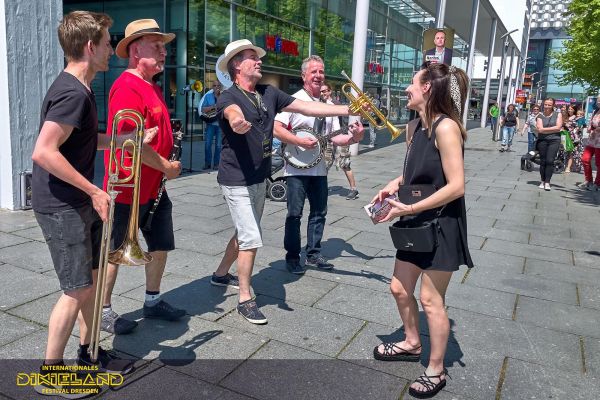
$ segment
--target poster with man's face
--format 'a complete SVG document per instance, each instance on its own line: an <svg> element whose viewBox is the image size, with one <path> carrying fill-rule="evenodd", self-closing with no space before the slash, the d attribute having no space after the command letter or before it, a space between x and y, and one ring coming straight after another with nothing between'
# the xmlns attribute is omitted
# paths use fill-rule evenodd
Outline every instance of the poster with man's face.
<svg viewBox="0 0 600 400"><path fill-rule="evenodd" d="M427 61L435 63L443 63L449 65L452 63L454 34L454 30L449 28L443 29L429 29L424 32L423 37L423 47L424 61Z"/></svg>

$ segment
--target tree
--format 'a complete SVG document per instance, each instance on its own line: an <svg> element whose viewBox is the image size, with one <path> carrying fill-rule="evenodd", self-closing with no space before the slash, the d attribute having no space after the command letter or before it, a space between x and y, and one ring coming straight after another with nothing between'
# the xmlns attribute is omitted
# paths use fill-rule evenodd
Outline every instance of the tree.
<svg viewBox="0 0 600 400"><path fill-rule="evenodd" d="M588 88L588 92L596 92L600 87L600 64L597 59L600 52L600 0L573 0L568 7L566 15L570 17L570 23L566 32L571 36L571 40L565 41L563 50L555 54L556 60L553 66L566 72L559 80L559 84L580 84Z"/></svg>

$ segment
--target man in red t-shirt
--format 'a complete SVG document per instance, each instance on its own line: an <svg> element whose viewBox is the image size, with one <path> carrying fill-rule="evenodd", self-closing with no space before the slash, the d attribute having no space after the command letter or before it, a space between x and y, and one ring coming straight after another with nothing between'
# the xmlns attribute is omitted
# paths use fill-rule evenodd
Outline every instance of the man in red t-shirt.
<svg viewBox="0 0 600 400"><path fill-rule="evenodd" d="M164 70L166 52L165 45L174 39L176 35L161 33L156 21L149 19L132 21L126 28L124 39L117 44L116 53L119 57L129 59L129 66L112 85L109 95L108 127L110 132L115 114L121 109L134 109L143 115L146 128L157 127L158 131L153 140L143 148L140 182L139 209L139 223L143 225L157 197L163 175L170 179L177 177L181 171L181 162L168 160L173 144L173 139L168 110L163 97L161 88L153 82L152 77ZM153 215L151 229L142 231L153 261L146 264L146 294L143 309L143 317L176 320L185 315L185 310L175 308L160 298L160 285L167 258L167 252L175 248L172 218L172 204L166 192L164 192ZM118 265L109 264L104 301L101 329L110 333L123 334L130 332L137 326L137 322L124 319L111 309L111 297L118 271ZM116 199L111 245L111 250L118 248L126 236L132 200L133 189L118 186L119 193ZM121 120L118 127L118 133L132 131L135 127L130 120ZM130 173L121 169L119 173L120 179ZM105 166L108 166L109 152L105 152ZM104 176L104 188L106 189L108 175ZM120 151L117 151L117 159L120 159Z"/></svg>

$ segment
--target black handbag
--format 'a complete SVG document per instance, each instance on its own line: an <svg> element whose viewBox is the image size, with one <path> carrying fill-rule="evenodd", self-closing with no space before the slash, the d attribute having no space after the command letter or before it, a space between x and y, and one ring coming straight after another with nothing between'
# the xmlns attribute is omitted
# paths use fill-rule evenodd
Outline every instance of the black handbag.
<svg viewBox="0 0 600 400"><path fill-rule="evenodd" d="M391 226L389 228L393 244L397 250L415 252L433 252L438 244L439 224L437 218L433 220L414 223L410 220L408 221L402 220L398 221Z"/></svg>
<svg viewBox="0 0 600 400"><path fill-rule="evenodd" d="M217 121L217 115L213 116L214 117L209 117L203 114L200 115L201 120L205 122L206 123L212 123Z"/></svg>
<svg viewBox="0 0 600 400"><path fill-rule="evenodd" d="M438 244L438 235L440 231L438 219L444 207L438 211L430 210L414 215L401 217L401 219L389 227L390 232L394 246L397 250L415 252L433 252ZM430 184L423 185L406 185L400 186L398 194L399 201L408 205L413 204L433 194L437 190L435 186Z"/></svg>

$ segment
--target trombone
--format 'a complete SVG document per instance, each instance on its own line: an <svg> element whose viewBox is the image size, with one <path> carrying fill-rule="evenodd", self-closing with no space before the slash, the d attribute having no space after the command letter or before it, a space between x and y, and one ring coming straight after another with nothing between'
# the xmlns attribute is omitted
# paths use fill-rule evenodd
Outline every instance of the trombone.
<svg viewBox="0 0 600 400"><path fill-rule="evenodd" d="M374 105L372 98L362 91L359 88L344 71L341 71L341 75L349 81L342 86L341 90L342 92L350 102L349 109L352 114L360 113L376 130L388 129L391 135L392 141L399 137L403 130L393 125L381 111ZM356 92L357 96L352 95L352 89ZM378 118L381 122L377 123Z"/></svg>
<svg viewBox="0 0 600 400"><path fill-rule="evenodd" d="M130 109L122 109L116 113L113 119L109 152L107 192L110 197L108 220L103 225L97 283L91 336L92 356L92 361L97 361L100 336L100 326L108 263L132 266L137 265L144 265L152 260L151 255L143 251L139 243L138 233L139 221L139 196L141 172L141 157L144 135L144 116L136 110ZM114 189L118 187L133 187L133 193L126 237L120 247L114 251L110 251L110 242L114 215L115 199L119 191ZM119 123L124 120L131 120L135 126L135 139L126 139L119 147L117 143L117 131ZM119 179L119 170L129 172L129 176ZM116 154L117 150L121 150L121 155L118 159ZM126 165L126 160L131 160L131 166ZM127 155L128 151L132 155Z"/></svg>

